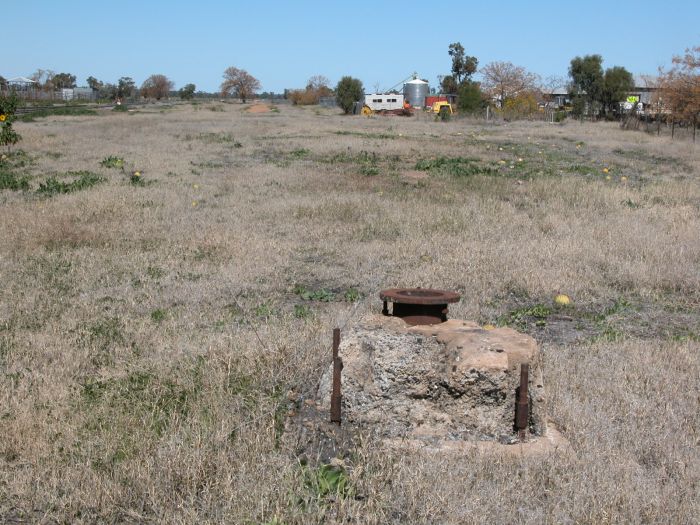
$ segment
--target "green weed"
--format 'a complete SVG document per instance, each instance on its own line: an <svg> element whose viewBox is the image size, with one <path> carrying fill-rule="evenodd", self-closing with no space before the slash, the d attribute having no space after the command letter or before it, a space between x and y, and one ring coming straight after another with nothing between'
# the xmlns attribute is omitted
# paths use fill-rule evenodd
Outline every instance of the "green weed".
<svg viewBox="0 0 700 525"><path fill-rule="evenodd" d="M532 306L524 307L513 310L499 317L495 323L499 326L515 326L521 329L525 329L529 321L534 321L536 326L545 326L547 317L552 314L552 308L541 304L537 304Z"/></svg>
<svg viewBox="0 0 700 525"><path fill-rule="evenodd" d="M155 322L156 323L160 323L167 318L167 311L163 309L155 309L157 310L153 310L150 314L151 320Z"/></svg>
<svg viewBox="0 0 700 525"><path fill-rule="evenodd" d="M294 150L290 152L290 156L295 159L302 159L306 158L311 154L310 150L304 148L300 148Z"/></svg>
<svg viewBox="0 0 700 525"><path fill-rule="evenodd" d="M86 171L80 171L78 172L67 172L62 176L78 177L69 182L64 182L59 180L55 177L49 177L45 182L41 183L35 193L47 196L52 196L58 194L65 194L89 188L98 184L104 182L104 178L92 172Z"/></svg>
<svg viewBox="0 0 700 525"><path fill-rule="evenodd" d="M15 191L21 190L26 191L30 190L29 178L26 176L18 176L0 163L0 190L4 190L7 189Z"/></svg>
<svg viewBox="0 0 700 525"><path fill-rule="evenodd" d="M313 312L311 308L307 305L294 305L294 317L300 319L305 319L311 317Z"/></svg>
<svg viewBox="0 0 700 525"><path fill-rule="evenodd" d="M344 466L335 464L324 464L319 467L314 469L304 465L304 482L306 487L315 499L324 499L329 497L344 498L352 494L352 489L349 476Z"/></svg>
<svg viewBox="0 0 700 525"><path fill-rule="evenodd" d="M274 313L272 306L266 302L265 302L255 307L254 313L257 317L266 318L266 319L272 317Z"/></svg>
<svg viewBox="0 0 700 525"><path fill-rule="evenodd" d="M146 270L146 272L149 277L153 279L159 279L165 276L166 274L165 270L162 269L158 267L152 266L148 266Z"/></svg>
<svg viewBox="0 0 700 525"><path fill-rule="evenodd" d="M435 158L419 160L415 166L415 170L425 171L457 178L478 175L494 175L498 173L497 169L487 166L480 165L480 159L461 157L439 157Z"/></svg>
<svg viewBox="0 0 700 525"><path fill-rule="evenodd" d="M307 301L330 302L335 300L335 294L332 292L323 288L316 290L308 290L304 285L297 284L294 289L294 293L302 299Z"/></svg>
<svg viewBox="0 0 700 525"><path fill-rule="evenodd" d="M355 302L361 298L361 294L357 289L353 288L348 288L343 295L345 301L348 302Z"/></svg>
<svg viewBox="0 0 700 525"><path fill-rule="evenodd" d="M123 169L125 162L123 158L111 155L103 159L100 163L101 165L108 168L112 168Z"/></svg>

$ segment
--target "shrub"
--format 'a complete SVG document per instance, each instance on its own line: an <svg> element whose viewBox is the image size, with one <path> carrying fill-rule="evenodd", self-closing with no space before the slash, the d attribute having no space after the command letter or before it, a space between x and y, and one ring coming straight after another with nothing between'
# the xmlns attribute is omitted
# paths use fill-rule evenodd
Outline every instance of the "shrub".
<svg viewBox="0 0 700 525"><path fill-rule="evenodd" d="M463 113L472 113L479 110L483 107L483 95L477 82L468 81L461 84L458 89L458 97L457 102L458 110Z"/></svg>
<svg viewBox="0 0 700 525"><path fill-rule="evenodd" d="M183 87L178 91L179 97L183 100L190 100L193 98L196 88L195 84L189 83Z"/></svg>
<svg viewBox="0 0 700 525"><path fill-rule="evenodd" d="M7 146L8 148L21 140L21 136L13 130L12 125L16 117L15 115L17 107L18 101L16 94L12 92L9 94L0 94L0 146Z"/></svg>
<svg viewBox="0 0 700 525"><path fill-rule="evenodd" d="M336 100L338 104L343 110L345 114L349 114L352 110L354 103L360 101L364 96L364 90L361 80L348 76L344 76L338 83L336 87Z"/></svg>
<svg viewBox="0 0 700 525"><path fill-rule="evenodd" d="M513 98L506 99L503 109L503 116L507 119L515 119L528 117L538 112L538 104L534 92L527 92L519 94Z"/></svg>

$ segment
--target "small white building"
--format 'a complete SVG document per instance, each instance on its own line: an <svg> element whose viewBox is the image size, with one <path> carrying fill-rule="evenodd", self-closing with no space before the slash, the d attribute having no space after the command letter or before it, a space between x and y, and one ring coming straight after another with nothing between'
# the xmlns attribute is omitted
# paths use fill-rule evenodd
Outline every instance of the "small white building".
<svg viewBox="0 0 700 525"><path fill-rule="evenodd" d="M404 96L400 94L365 94L364 101L364 105L368 106L372 111L395 110L403 109L404 105Z"/></svg>

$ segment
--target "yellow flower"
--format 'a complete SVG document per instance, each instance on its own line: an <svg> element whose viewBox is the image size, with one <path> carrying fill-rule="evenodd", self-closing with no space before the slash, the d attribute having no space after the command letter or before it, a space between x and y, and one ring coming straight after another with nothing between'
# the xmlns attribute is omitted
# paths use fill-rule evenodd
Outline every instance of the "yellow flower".
<svg viewBox="0 0 700 525"><path fill-rule="evenodd" d="M569 296L565 294L559 294L555 296L554 300L555 304L562 306L568 306L571 302L571 300Z"/></svg>
<svg viewBox="0 0 700 525"><path fill-rule="evenodd" d="M140 175L141 175L139 171L135 171L133 174L134 177L140 177Z"/></svg>
<svg viewBox="0 0 700 525"><path fill-rule="evenodd" d="M4 114L0 114L0 122L4 122L6 119L6 115Z"/></svg>
<svg viewBox="0 0 700 525"><path fill-rule="evenodd" d="M610 171L609 170L607 167L602 169L603 173L607 173L606 174Z"/></svg>
<svg viewBox="0 0 700 525"><path fill-rule="evenodd" d="M622 176L621 179L621 181L625 182L626 180L627 182L627 178L626 176Z"/></svg>

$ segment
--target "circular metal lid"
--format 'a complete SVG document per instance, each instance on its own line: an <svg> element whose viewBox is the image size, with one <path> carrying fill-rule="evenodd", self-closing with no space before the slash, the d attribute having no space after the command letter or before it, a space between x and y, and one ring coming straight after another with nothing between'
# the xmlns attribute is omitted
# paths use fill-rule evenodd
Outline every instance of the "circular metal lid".
<svg viewBox="0 0 700 525"><path fill-rule="evenodd" d="M434 305L452 303L458 302L461 297L458 293L450 291L420 288L395 288L381 291L379 295L383 301L408 304L429 305Z"/></svg>

